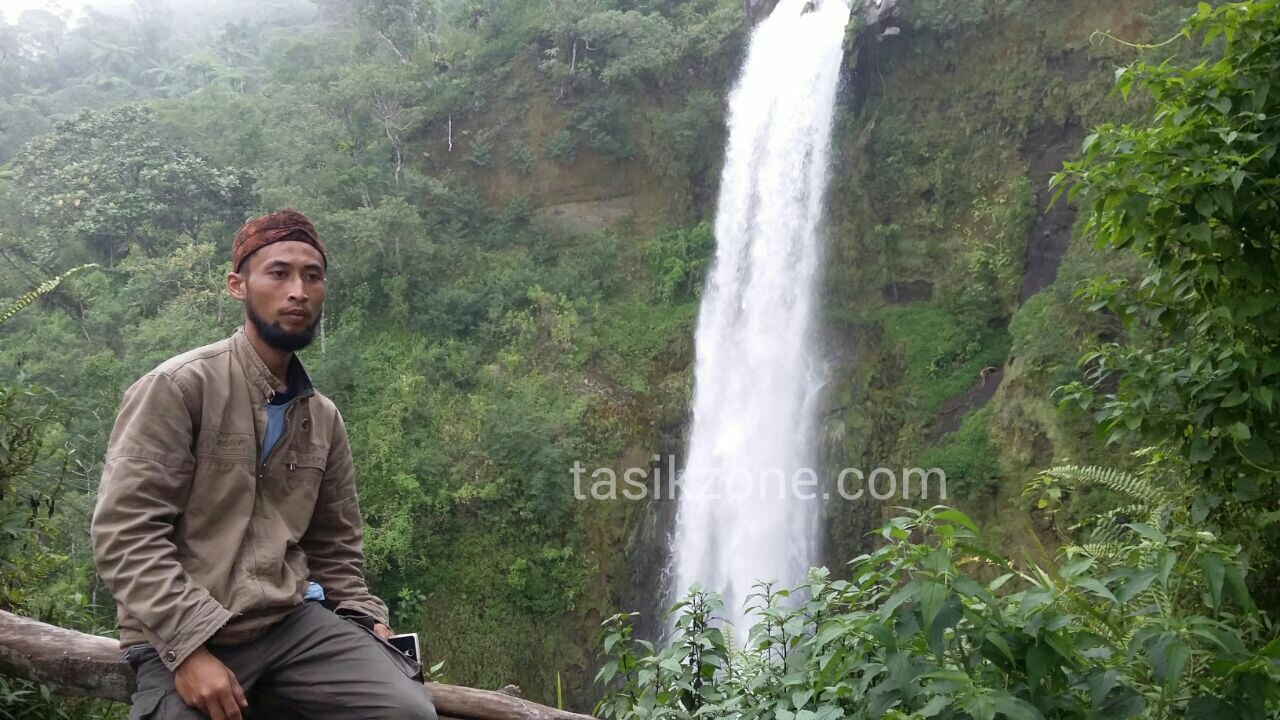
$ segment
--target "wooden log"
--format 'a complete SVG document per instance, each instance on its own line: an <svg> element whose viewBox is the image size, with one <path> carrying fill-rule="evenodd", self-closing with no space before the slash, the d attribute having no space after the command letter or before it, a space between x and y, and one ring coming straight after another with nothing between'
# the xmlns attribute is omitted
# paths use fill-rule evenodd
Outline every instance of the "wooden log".
<svg viewBox="0 0 1280 720"><path fill-rule="evenodd" d="M13 677L39 682L47 685L57 694L86 696L127 702L134 688L134 674L123 658L118 641L105 637L91 635L40 622L0 610L0 673Z"/></svg>
<svg viewBox="0 0 1280 720"><path fill-rule="evenodd" d="M46 684L57 694L92 697L127 702L135 687L134 673L124 660L117 640L58 627L0 610L0 674ZM436 683L426 683L442 720L593 720L590 716L558 710L500 692Z"/></svg>
<svg viewBox="0 0 1280 720"><path fill-rule="evenodd" d="M437 710L440 714L454 716L462 720L594 720L589 716L555 709L499 692L437 683L427 683Z"/></svg>

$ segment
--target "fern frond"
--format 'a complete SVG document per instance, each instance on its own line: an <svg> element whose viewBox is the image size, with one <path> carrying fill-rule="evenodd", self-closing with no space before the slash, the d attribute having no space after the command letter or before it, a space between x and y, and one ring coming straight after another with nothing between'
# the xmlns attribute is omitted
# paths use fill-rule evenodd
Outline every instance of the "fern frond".
<svg viewBox="0 0 1280 720"><path fill-rule="evenodd" d="M1104 539L1099 541L1086 543L1079 547L1083 554L1093 557L1108 560L1114 560L1119 558L1126 554L1129 550L1129 546L1123 543L1113 539Z"/></svg>
<svg viewBox="0 0 1280 720"><path fill-rule="evenodd" d="M1174 503L1178 498L1173 494L1146 478L1113 468L1094 466L1062 466L1045 470L1044 474L1059 481L1078 486L1091 485L1103 487L1133 499L1147 506L1152 507Z"/></svg>
<svg viewBox="0 0 1280 720"><path fill-rule="evenodd" d="M1112 526L1122 528L1129 523L1136 522L1147 522L1152 514L1153 509L1144 504L1131 504L1107 510L1070 527L1072 532Z"/></svg>
<svg viewBox="0 0 1280 720"><path fill-rule="evenodd" d="M41 297L53 291L63 282L75 274L89 268L97 267L97 263L90 263L73 268L56 277L46 281L38 286L33 290L21 296L6 308L0 312L0 325L5 322Z"/></svg>

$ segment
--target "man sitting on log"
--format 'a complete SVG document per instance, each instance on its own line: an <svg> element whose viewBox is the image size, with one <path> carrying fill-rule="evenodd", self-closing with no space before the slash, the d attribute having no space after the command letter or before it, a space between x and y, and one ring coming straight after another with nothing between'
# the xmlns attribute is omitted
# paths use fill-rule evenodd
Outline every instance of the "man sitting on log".
<svg viewBox="0 0 1280 720"><path fill-rule="evenodd" d="M170 358L126 391L109 443L91 530L98 573L117 601L121 645L138 678L132 718L241 718L250 690L276 697L303 718L436 718L434 707L420 678L421 667L389 646L388 607L368 590L363 574L362 525L346 428L333 402L315 391L295 352L310 344L320 320L326 289L327 253L311 222L297 211L285 210L250 221L235 235L227 291L243 304L245 323L231 338ZM303 599L310 578L320 583L336 611Z"/></svg>

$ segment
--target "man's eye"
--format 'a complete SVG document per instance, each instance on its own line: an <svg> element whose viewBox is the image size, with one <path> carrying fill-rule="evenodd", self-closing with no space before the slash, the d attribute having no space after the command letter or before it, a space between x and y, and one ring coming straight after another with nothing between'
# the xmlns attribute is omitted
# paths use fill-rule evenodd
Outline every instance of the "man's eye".
<svg viewBox="0 0 1280 720"><path fill-rule="evenodd" d="M283 279L286 275L285 271L276 270L269 273L272 277L279 279Z"/></svg>

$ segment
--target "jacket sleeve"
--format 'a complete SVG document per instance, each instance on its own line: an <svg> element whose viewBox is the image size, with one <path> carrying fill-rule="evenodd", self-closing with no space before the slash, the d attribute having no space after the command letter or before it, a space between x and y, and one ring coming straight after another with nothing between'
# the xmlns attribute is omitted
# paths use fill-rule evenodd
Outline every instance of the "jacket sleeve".
<svg viewBox="0 0 1280 720"><path fill-rule="evenodd" d="M335 423L328 456L317 503L310 523L299 544L306 555L311 580L321 585L327 599L336 602L338 613L353 612L367 616L378 622L389 624L387 606L368 590L363 571L364 559L362 540L363 526L355 485L354 468L346 427L339 415Z"/></svg>
<svg viewBox="0 0 1280 720"><path fill-rule="evenodd" d="M173 537L176 524L186 505L195 466L192 417L180 385L166 373L154 372L137 381L125 394L110 439L91 527L94 556L98 573L118 604L141 625L142 632L156 649L164 665L172 671L222 627L233 614L190 577L179 562Z"/></svg>

